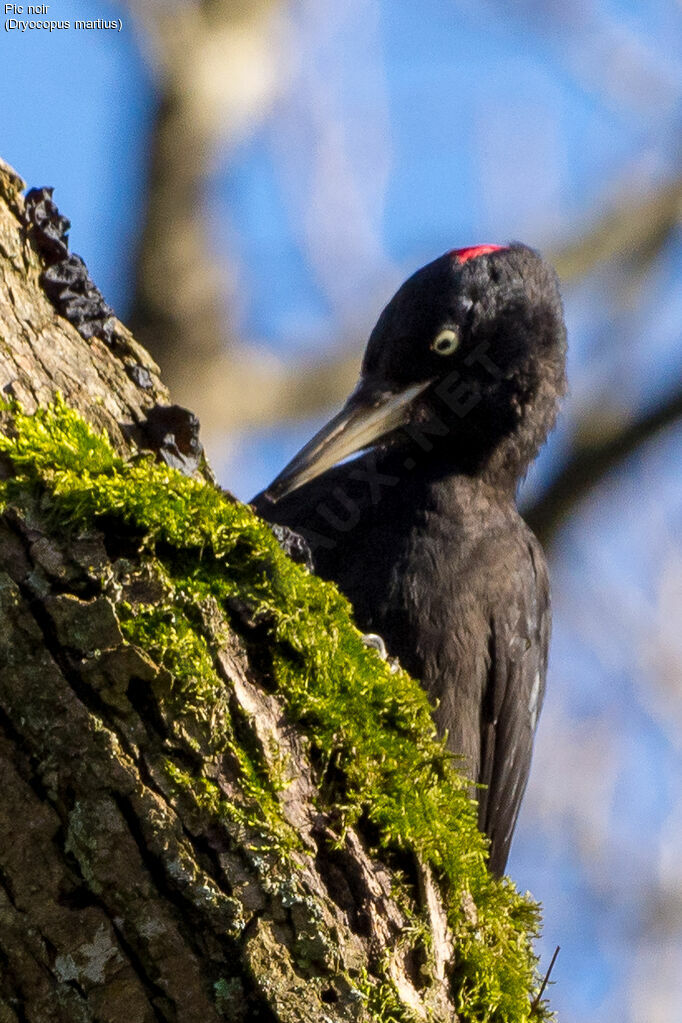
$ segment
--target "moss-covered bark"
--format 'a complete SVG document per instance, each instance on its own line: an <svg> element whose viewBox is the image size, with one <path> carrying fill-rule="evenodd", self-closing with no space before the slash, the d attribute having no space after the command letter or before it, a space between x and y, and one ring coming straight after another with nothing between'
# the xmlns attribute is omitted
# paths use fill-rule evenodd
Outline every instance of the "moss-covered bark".
<svg viewBox="0 0 682 1023"><path fill-rule="evenodd" d="M0 345L13 352L15 380L0 420L0 1021L37 1021L386 1020L527 1020L537 979L529 935L537 925L537 909L508 883L491 878L466 787L434 734L426 699L418 684L365 648L339 592L286 559L266 526L203 478L189 479L135 452L126 422L137 421L155 395L127 393L126 361L131 351L86 342L42 304L38 259L20 230L20 197L7 172L0 212L0 253L6 309L18 308L8 294L21 286L43 319L26 352L0 297ZM51 357L40 363L47 330L52 345L64 343L91 360L100 392L111 386L115 397L93 402L71 376L71 392L56 401Z"/></svg>

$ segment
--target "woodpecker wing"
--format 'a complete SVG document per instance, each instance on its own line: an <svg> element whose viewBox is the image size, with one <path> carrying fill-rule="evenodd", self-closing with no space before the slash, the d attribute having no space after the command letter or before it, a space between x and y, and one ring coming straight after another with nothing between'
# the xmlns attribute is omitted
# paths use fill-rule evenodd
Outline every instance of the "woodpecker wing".
<svg viewBox="0 0 682 1023"><path fill-rule="evenodd" d="M529 773L534 735L544 694L551 620L548 577L544 555L536 539L532 536L529 549L533 572L519 574L514 580L514 593L493 613L490 636L490 669L488 687L482 708L479 782L484 786L479 795L479 826L491 839L490 869L499 875L504 871L515 825Z"/></svg>

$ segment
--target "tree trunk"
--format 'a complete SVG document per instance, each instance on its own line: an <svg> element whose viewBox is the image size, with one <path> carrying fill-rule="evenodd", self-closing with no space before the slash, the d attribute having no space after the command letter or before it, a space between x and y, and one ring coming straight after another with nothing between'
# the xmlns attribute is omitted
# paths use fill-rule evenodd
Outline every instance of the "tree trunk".
<svg viewBox="0 0 682 1023"><path fill-rule="evenodd" d="M527 933L535 927L535 909L508 884L489 877L467 792L435 738L421 690L363 646L336 591L286 559L263 524L216 488L197 453L191 418L172 408L152 360L118 321L100 336L82 336L46 296L45 253L34 225L27 222L19 177L0 163L0 387L6 399L0 421L0 1023L286 1021L527 1019L537 976Z"/></svg>

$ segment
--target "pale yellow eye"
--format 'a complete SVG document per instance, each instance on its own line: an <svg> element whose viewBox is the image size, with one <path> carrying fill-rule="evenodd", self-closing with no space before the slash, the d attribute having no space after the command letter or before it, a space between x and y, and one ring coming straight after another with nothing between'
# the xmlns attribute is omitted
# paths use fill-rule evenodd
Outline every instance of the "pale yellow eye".
<svg viewBox="0 0 682 1023"><path fill-rule="evenodd" d="M436 335L431 344L431 349L438 354L444 356L451 355L457 348L459 344L459 335L457 330L453 328L445 328Z"/></svg>

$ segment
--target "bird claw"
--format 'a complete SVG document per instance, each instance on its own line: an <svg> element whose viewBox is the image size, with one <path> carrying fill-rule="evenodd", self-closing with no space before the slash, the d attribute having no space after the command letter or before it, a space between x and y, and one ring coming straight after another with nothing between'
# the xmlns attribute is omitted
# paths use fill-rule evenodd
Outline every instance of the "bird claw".
<svg viewBox="0 0 682 1023"><path fill-rule="evenodd" d="M384 640L380 635L372 633L362 634L362 641L365 646L375 649L383 661L388 659L388 652Z"/></svg>
<svg viewBox="0 0 682 1023"><path fill-rule="evenodd" d="M286 526L278 524L268 523L271 530L282 550L294 561L305 566L309 571L314 572L314 564L311 550L305 538L298 533Z"/></svg>
<svg viewBox="0 0 682 1023"><path fill-rule="evenodd" d="M395 674L399 670L400 666L398 659L395 657L390 657L383 639L380 635L372 633L362 634L362 641L365 646L370 647L376 650L382 660L386 661L391 674Z"/></svg>

